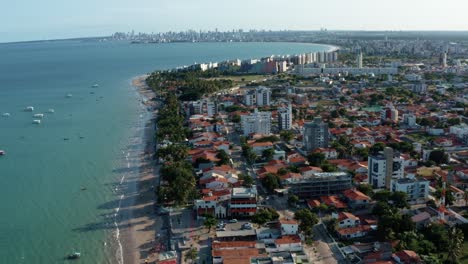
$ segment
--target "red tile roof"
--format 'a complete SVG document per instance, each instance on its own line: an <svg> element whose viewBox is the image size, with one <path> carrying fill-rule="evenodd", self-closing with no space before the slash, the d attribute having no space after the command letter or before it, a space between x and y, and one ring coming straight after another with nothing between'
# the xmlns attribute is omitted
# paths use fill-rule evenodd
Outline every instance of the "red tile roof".
<svg viewBox="0 0 468 264"><path fill-rule="evenodd" d="M363 201L364 200L369 200L370 202L371 198L370 197L357 190L349 189L350 190L346 190L343 192L344 196L351 200L355 201L359 200Z"/></svg>

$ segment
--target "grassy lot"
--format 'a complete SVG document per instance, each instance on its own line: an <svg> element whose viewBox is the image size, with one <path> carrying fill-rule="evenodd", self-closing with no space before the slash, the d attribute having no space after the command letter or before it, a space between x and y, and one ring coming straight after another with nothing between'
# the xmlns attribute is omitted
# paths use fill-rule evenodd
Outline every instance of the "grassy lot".
<svg viewBox="0 0 468 264"><path fill-rule="evenodd" d="M223 76L215 78L209 78L212 79L228 79L232 80L235 84L240 86L244 85L253 81L260 82L261 82L265 79L271 77L270 75L238 75L234 76Z"/></svg>

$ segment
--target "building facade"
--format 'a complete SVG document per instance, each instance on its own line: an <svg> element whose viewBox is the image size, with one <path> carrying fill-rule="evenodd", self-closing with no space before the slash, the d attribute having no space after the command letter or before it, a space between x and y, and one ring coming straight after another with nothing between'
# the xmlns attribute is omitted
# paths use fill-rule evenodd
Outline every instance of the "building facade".
<svg viewBox="0 0 468 264"><path fill-rule="evenodd" d="M268 135L271 133L271 112L259 112L256 108L254 112L249 115L245 115L241 116L241 124L244 137L245 136L247 136L253 133L257 134L261 134Z"/></svg>
<svg viewBox="0 0 468 264"><path fill-rule="evenodd" d="M429 191L429 181L423 179L413 178L403 178L392 181L392 186L391 191L395 192L398 191L403 192L407 194L407 198L409 202L418 203L425 203L428 197Z"/></svg>
<svg viewBox="0 0 468 264"><path fill-rule="evenodd" d="M351 183L352 179L351 175L345 172L332 172L330 173L316 173L309 177L293 178L286 180L286 183L289 187L289 193L296 195L301 198L313 198L317 197L326 196L333 194L341 193L343 191L351 188Z"/></svg>
<svg viewBox="0 0 468 264"><path fill-rule="evenodd" d="M316 117L313 122L304 124L303 145L304 149L308 151L312 151L318 148L327 148L329 143L329 135L328 124L324 123L320 117Z"/></svg>
<svg viewBox="0 0 468 264"><path fill-rule="evenodd" d="M292 109L291 104L287 104L289 105L286 107L282 107L278 109L278 122L279 130L290 130L292 127L292 120L293 118L292 113Z"/></svg>
<svg viewBox="0 0 468 264"><path fill-rule="evenodd" d="M254 185L249 188L232 188L231 199L229 203L228 210L230 217L245 216L250 216L254 215L257 211L257 189L255 185Z"/></svg>
<svg viewBox="0 0 468 264"><path fill-rule="evenodd" d="M391 182L393 178L400 179L398 178L403 178L404 168L404 160L400 157L399 153L394 153L393 148L386 147L383 152L382 152L377 155L372 155L368 157L368 183L375 188L384 188L391 189Z"/></svg>

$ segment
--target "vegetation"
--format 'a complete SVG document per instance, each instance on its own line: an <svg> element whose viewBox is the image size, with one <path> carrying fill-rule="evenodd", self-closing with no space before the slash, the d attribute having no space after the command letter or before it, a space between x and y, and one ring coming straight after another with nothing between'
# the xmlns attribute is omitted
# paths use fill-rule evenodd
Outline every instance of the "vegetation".
<svg viewBox="0 0 468 264"><path fill-rule="evenodd" d="M293 207L297 206L296 205L299 201L299 197L293 194L292 194L288 196L288 205Z"/></svg>
<svg viewBox="0 0 468 264"><path fill-rule="evenodd" d="M177 205L184 205L193 200L196 192L195 187L195 178L192 169L192 164L185 162L181 162L167 163L162 166L160 172L162 179L168 183L160 188L158 197L161 202L168 203L173 203Z"/></svg>
<svg viewBox="0 0 468 264"><path fill-rule="evenodd" d="M211 228L215 226L216 226L217 222L216 218L212 215L205 215L204 225L207 229L208 227L208 233L212 232L211 231Z"/></svg>
<svg viewBox="0 0 468 264"><path fill-rule="evenodd" d="M297 211L296 210L294 218L300 222L299 229L307 236L311 236L312 234L313 226L317 224L319 220L318 219L317 215L313 213L308 209L302 209Z"/></svg>
<svg viewBox="0 0 468 264"><path fill-rule="evenodd" d="M282 130L280 133L280 135L281 139L287 142L293 139L294 137L294 132L290 130Z"/></svg>
<svg viewBox="0 0 468 264"><path fill-rule="evenodd" d="M197 257L198 256L198 252L196 248L191 248L185 253L184 257L184 261L187 262L189 260L192 262L190 263L194 263L194 261Z"/></svg>
<svg viewBox="0 0 468 264"><path fill-rule="evenodd" d="M255 182L253 178L250 175L246 174L239 174L239 180L241 180L243 185L243 186L247 187L251 187Z"/></svg>
<svg viewBox="0 0 468 264"><path fill-rule="evenodd" d="M262 180L262 183L265 188L270 192L273 192L275 188L276 189L281 187L281 180L278 175L272 173L268 173Z"/></svg>
<svg viewBox="0 0 468 264"><path fill-rule="evenodd" d="M277 213L275 209L269 208L263 208L265 209L261 209L253 216L252 217L252 222L257 224L262 225L268 222L276 220L279 218L279 214Z"/></svg>

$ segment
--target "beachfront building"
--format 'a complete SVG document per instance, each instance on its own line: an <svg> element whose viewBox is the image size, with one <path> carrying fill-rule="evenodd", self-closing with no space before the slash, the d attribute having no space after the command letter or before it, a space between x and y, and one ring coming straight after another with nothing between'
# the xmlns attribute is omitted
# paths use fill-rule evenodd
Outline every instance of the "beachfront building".
<svg viewBox="0 0 468 264"><path fill-rule="evenodd" d="M244 137L253 133L258 134L269 135L271 132L271 112L259 112L258 109L255 109L254 112L249 115L241 115L241 124Z"/></svg>
<svg viewBox="0 0 468 264"><path fill-rule="evenodd" d="M217 103L206 99L202 99L204 100L200 100L192 102L191 106L191 110L192 114L198 114L205 115L209 117L211 117L217 114Z"/></svg>

